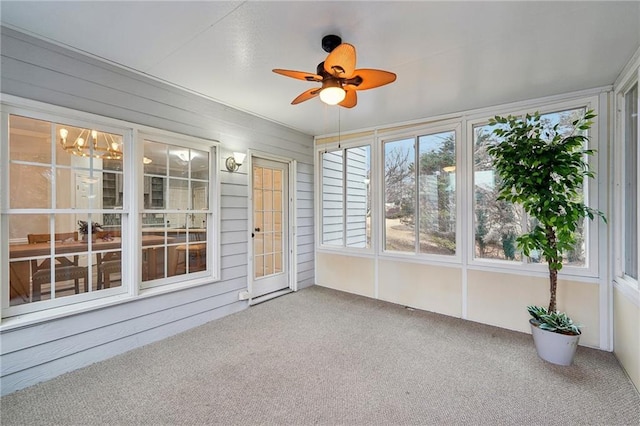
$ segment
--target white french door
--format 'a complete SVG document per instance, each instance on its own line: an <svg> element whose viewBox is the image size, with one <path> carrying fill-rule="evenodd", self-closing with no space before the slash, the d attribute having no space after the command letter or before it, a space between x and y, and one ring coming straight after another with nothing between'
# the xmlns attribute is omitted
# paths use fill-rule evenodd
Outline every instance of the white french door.
<svg viewBox="0 0 640 426"><path fill-rule="evenodd" d="M253 200L252 204L253 224L252 234L253 262L253 282L251 294L252 299L290 287L289 236L289 210L288 206L289 164L282 162L253 157L252 162L252 188Z"/></svg>

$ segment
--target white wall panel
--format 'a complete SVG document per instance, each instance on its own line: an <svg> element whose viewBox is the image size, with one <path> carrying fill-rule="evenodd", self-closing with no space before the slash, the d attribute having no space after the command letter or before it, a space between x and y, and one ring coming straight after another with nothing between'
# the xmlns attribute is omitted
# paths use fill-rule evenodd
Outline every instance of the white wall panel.
<svg viewBox="0 0 640 426"><path fill-rule="evenodd" d="M302 288L315 284L315 255L314 234L315 230L314 209L314 188L313 181L314 177L313 162L311 158L308 162L298 162L296 166L296 187L297 191L296 218L297 232L296 236L297 258L298 263L296 276L298 289Z"/></svg>
<svg viewBox="0 0 640 426"><path fill-rule="evenodd" d="M317 284L322 286L365 296L370 297L375 297L375 259L371 258L355 257L351 257L340 254L316 253L317 271Z"/></svg>
<svg viewBox="0 0 640 426"><path fill-rule="evenodd" d="M613 321L614 335L614 351L630 378L638 389L640 389L640 331L637 329L640 324L640 307L631 301L624 295L620 289L614 287L613 294L613 307L614 317Z"/></svg>
<svg viewBox="0 0 640 426"><path fill-rule="evenodd" d="M462 309L462 269L458 266L437 266L412 262L405 262L393 260L380 260L378 268L379 278L379 299L391 302L456 317L461 317Z"/></svg>
<svg viewBox="0 0 640 426"><path fill-rule="evenodd" d="M530 276L475 270L468 270L467 290L468 319L474 321L523 332L530 333L530 329L528 321L530 317L526 309L527 305L536 305L547 306L549 298L549 279L545 276ZM578 324L583 326L580 344L586 346L599 347L599 297L597 284L573 281L565 279L558 279L557 300L558 310L565 312Z"/></svg>

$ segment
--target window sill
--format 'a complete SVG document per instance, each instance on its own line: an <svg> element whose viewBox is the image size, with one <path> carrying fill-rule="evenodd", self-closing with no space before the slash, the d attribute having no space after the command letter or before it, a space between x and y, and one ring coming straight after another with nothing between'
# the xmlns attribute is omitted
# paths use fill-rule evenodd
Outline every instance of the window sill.
<svg viewBox="0 0 640 426"><path fill-rule="evenodd" d="M196 287L201 285L210 284L219 281L219 279L214 279L209 275L202 277L194 278L187 281L179 281L171 283L143 288L139 292L138 299L142 298L155 296Z"/></svg>
<svg viewBox="0 0 640 426"><path fill-rule="evenodd" d="M375 257L375 254L371 248L366 249L360 248L338 247L324 246L320 246L316 248L316 252L320 253L337 254L348 256L361 257Z"/></svg>
<svg viewBox="0 0 640 426"><path fill-rule="evenodd" d="M382 251L379 256L379 259L384 260L394 260L406 262L427 264L436 266L440 265L445 266L463 266L459 255L441 255L422 253L417 254L408 252Z"/></svg>
<svg viewBox="0 0 640 426"><path fill-rule="evenodd" d="M483 270L532 276L549 277L549 271L546 263L524 263L490 259L482 260L475 259L468 264L468 269ZM587 268L576 268L578 267L564 266L557 276L561 279L573 280L586 282L599 283L599 276Z"/></svg>
<svg viewBox="0 0 640 426"><path fill-rule="evenodd" d="M616 277L613 281L613 285L621 294L635 305L635 306L640 308L640 290L638 284L638 282L620 277Z"/></svg>
<svg viewBox="0 0 640 426"><path fill-rule="evenodd" d="M119 294L119 295L102 298L54 308L15 316L2 319L0 326L0 333L35 325L46 322L58 319L76 315L107 307L116 305L136 299L136 297L126 294Z"/></svg>
<svg viewBox="0 0 640 426"><path fill-rule="evenodd" d="M0 333L6 332L35 325L46 322L76 315L125 303L141 300L147 298L213 283L219 281L218 279L212 280L211 276L191 280L174 283L142 290L139 295L135 296L128 294L122 294L79 303L11 317L3 319L0 325Z"/></svg>

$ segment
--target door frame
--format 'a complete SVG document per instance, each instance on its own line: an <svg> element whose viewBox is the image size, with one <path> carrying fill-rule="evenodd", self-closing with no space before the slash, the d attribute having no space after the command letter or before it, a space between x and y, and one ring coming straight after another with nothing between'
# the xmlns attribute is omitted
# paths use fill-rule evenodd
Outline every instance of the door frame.
<svg viewBox="0 0 640 426"><path fill-rule="evenodd" d="M247 275L248 297L249 305L258 303L280 295L284 293L298 290L297 278L297 217L295 213L297 204L296 189L296 174L297 164L296 160L275 155L255 150L248 150L247 160L248 180L248 202L247 257ZM288 203L287 201L288 227L287 231L288 249L287 258L289 266L289 270L287 276L289 284L288 288L255 298L253 296L254 272L253 247L251 233L254 228L253 205L253 164L254 158L279 162L284 164L288 169Z"/></svg>

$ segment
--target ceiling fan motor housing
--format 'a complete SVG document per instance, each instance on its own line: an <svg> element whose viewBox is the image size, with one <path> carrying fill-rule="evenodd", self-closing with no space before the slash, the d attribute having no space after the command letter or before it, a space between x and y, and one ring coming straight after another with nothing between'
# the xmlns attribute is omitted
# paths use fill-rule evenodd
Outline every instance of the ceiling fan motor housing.
<svg viewBox="0 0 640 426"><path fill-rule="evenodd" d="M321 62L317 65L316 74L319 75L324 78L331 77L331 73L330 75L325 69L324 66L324 62L325 61Z"/></svg>
<svg viewBox="0 0 640 426"><path fill-rule="evenodd" d="M336 35L327 35L323 37L322 42L322 46L323 50L329 53L335 49L336 47L342 43L342 38Z"/></svg>

